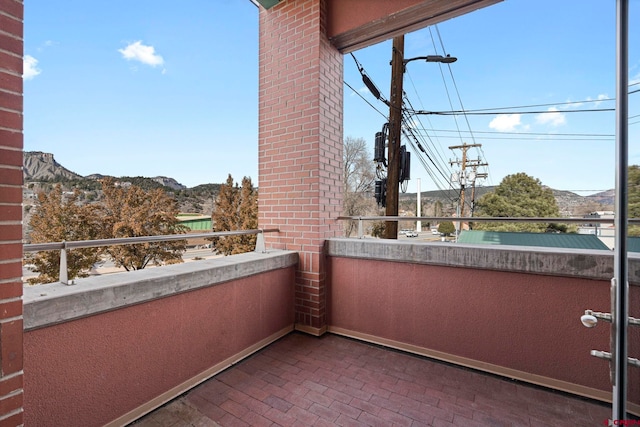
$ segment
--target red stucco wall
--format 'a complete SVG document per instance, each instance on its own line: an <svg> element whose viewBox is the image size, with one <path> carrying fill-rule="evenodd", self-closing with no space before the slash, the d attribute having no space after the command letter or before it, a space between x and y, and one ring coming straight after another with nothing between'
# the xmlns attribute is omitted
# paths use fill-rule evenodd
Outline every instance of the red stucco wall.
<svg viewBox="0 0 640 427"><path fill-rule="evenodd" d="M52 426L79 427L100 426L134 409L166 391L282 329L293 325L293 288L294 266L166 298L25 333L24 337L25 357L25 424L32 426Z"/></svg>
<svg viewBox="0 0 640 427"><path fill-rule="evenodd" d="M609 282L591 280L504 272L331 257L330 265L329 325L446 353L571 383L607 391L611 390L607 362L590 356L590 349L609 350L609 325L603 322L594 329L584 328L579 320L585 309L610 312ZM640 337L637 328L630 329L630 356L640 356ZM630 399L639 403L640 383L630 367ZM631 315L640 313L640 293L638 287L632 286Z"/></svg>

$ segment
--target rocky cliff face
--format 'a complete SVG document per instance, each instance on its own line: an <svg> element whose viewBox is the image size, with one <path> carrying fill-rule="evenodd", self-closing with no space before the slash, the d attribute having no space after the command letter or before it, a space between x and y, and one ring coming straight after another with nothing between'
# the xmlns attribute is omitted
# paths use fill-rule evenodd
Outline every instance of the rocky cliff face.
<svg viewBox="0 0 640 427"><path fill-rule="evenodd" d="M60 165L55 159L53 154L36 151L32 152L24 152L23 169L25 183L32 181L54 181L83 179L98 180L104 178L106 175L98 174L94 174L84 177L73 172ZM174 179L169 177L160 176L160 177L149 178L162 185L175 190L185 189L186 187L178 182Z"/></svg>
<svg viewBox="0 0 640 427"><path fill-rule="evenodd" d="M25 182L40 180L55 180L60 178L70 180L83 178L81 176L65 168L55 161L53 154L41 152L24 152L23 167L24 178Z"/></svg>
<svg viewBox="0 0 640 427"><path fill-rule="evenodd" d="M151 178L155 181L159 183L164 186L171 188L175 190L185 189L187 187L182 184L178 183L175 179L167 177L160 176L158 177Z"/></svg>

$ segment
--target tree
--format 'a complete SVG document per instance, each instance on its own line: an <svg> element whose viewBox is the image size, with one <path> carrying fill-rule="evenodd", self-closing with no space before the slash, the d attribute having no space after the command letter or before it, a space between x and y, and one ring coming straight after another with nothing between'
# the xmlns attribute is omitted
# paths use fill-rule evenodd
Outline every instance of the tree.
<svg viewBox="0 0 640 427"><path fill-rule="evenodd" d="M452 221L444 221L439 224L438 228L438 232L446 236L453 234L456 231L455 226Z"/></svg>
<svg viewBox="0 0 640 427"><path fill-rule="evenodd" d="M636 165L631 165L628 169L628 218L636 218L640 217L640 166ZM640 226L636 225L628 226L628 236L640 236Z"/></svg>
<svg viewBox="0 0 640 427"><path fill-rule="evenodd" d="M179 223L177 217L179 210L176 202L160 188L146 192L139 187L132 185L127 188L118 185L110 178L102 180L102 189L104 196L100 210L101 225L100 230L100 236L104 239L177 234L186 233L187 228ZM127 271L144 269L149 263L157 265L182 262L182 254L186 248L186 240L154 242L130 245L120 245L107 247L105 251L117 267L124 267Z"/></svg>
<svg viewBox="0 0 640 427"><path fill-rule="evenodd" d="M232 231L257 229L257 215L258 217L257 193L249 177L243 177L241 189L235 183L230 173L225 184L221 184L214 206L212 217L213 231ZM238 254L254 250L256 241L256 235L237 235L235 236L215 237L213 241L217 251L225 255Z"/></svg>
<svg viewBox="0 0 640 427"><path fill-rule="evenodd" d="M505 177L494 191L481 197L476 204L476 217L560 217L559 209L551 189L543 187L540 181L522 172ZM564 228L555 224L539 223L513 223L479 222L474 225L475 230L541 232L560 230Z"/></svg>
<svg viewBox="0 0 640 427"><path fill-rule="evenodd" d="M356 138L348 137L344 140L343 163L344 168L343 175L343 184L344 188L343 199L343 212L345 216L356 216L363 215L375 208L372 196L373 187L375 179L375 167L367 147L366 141L362 138ZM356 221L347 221L344 228L346 237L350 236L357 226Z"/></svg>
<svg viewBox="0 0 640 427"><path fill-rule="evenodd" d="M30 236L32 243L42 243L83 240L92 240L97 238L97 220L94 207L90 205L81 206L78 201L81 192L77 190L72 193L63 193L61 186L58 183L48 195L43 192L38 193L38 204L31 217L29 224L32 230ZM29 284L59 282L60 257L60 251L43 251L35 254L27 254L26 261L34 265L34 269L39 275L28 280ZM81 248L67 251L67 271L68 279L88 276L91 268L99 259L99 250L95 248Z"/></svg>

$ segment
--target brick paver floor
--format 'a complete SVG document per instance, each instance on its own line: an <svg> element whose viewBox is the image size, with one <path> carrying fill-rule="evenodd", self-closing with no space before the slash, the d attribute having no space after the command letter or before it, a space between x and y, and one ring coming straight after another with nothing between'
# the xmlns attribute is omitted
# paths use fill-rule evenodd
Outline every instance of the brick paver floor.
<svg viewBox="0 0 640 427"><path fill-rule="evenodd" d="M296 333L292 333L247 359L198 386L179 398L134 423L135 427L210 426L430 426L438 427L455 426L602 426L611 413L608 406L462 368L382 348L330 334L318 338Z"/></svg>

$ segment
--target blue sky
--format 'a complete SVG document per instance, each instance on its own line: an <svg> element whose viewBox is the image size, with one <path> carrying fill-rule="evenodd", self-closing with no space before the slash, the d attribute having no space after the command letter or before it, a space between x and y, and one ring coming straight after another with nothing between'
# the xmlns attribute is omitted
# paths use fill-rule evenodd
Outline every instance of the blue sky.
<svg viewBox="0 0 640 427"><path fill-rule="evenodd" d="M223 182L229 172L239 181L245 174L257 182L258 10L249 0L186 0L179 3L144 0L130 1L31 0L25 3L25 151L49 151L64 166L82 175L100 173L118 176L169 176L190 187L208 182ZM442 116L429 115L411 116L412 128L431 152L440 170L428 173L412 150L412 178L407 191L415 191L418 177L424 191L448 186L444 177L451 172L449 161L460 155L460 150L449 150L449 145L482 144L482 148L469 150L469 157L487 162L489 177L478 185L496 185L508 174L524 172L541 180L545 185L564 190L603 190L613 188L615 176L614 112L571 113L570 110L614 108L614 101L566 104L572 102L613 98L615 94L615 0L508 0L501 3L405 36L405 58L446 53L459 58L453 65L442 65L417 61L409 63L404 78L404 90L415 110L441 111L504 108L505 114ZM345 82L358 92L344 86L344 137L364 138L373 149L374 134L382 128L388 108L366 91L351 55L344 56ZM389 97L391 45L389 41L353 53L385 97ZM640 82L640 0L631 0L629 76L631 84ZM640 165L640 91L629 96L630 133L629 162ZM529 114L525 111L550 112Z"/></svg>

